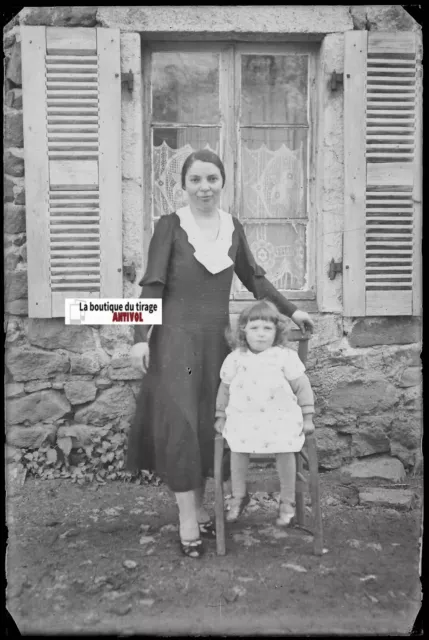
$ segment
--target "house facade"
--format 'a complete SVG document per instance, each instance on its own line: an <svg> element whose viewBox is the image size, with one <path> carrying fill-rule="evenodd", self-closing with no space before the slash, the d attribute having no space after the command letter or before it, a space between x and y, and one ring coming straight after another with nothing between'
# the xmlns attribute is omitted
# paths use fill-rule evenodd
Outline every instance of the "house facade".
<svg viewBox="0 0 429 640"><path fill-rule="evenodd" d="M308 371L316 396L316 433L321 468L335 469L353 460L397 458L408 472L420 468L422 427L421 388L421 29L401 6L240 6L42 7L24 8L5 30L5 227L6 391L7 439L11 453L72 434L74 447L85 444L99 428L116 421L131 422L141 377L129 364L128 353L134 336L131 326L64 326L64 298L138 298L150 238L158 218L186 202L180 183L181 164L192 149L210 147L220 154L228 175L220 206L242 220L253 254L277 288L314 318L316 329L310 344ZM251 296L236 279L230 296L232 322Z"/></svg>

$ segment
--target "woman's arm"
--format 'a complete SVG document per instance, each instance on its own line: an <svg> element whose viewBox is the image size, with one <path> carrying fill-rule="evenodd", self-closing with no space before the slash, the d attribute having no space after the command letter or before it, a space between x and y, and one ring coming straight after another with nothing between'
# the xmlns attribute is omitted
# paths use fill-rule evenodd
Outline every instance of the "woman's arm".
<svg viewBox="0 0 429 640"><path fill-rule="evenodd" d="M281 294L277 290L265 276L265 271L256 262L248 244L242 224L234 217L235 228L238 234L239 242L235 264L235 271L237 275L246 288L252 293L257 300L266 298L275 304L281 313L289 317L300 327L302 331L308 330L312 331L314 324L309 315L305 312L301 311Z"/></svg>
<svg viewBox="0 0 429 640"><path fill-rule="evenodd" d="M147 264L145 273L142 279L139 283L142 288L140 298L162 299L165 285L168 277L168 269L174 237L174 219L173 215L167 215L160 218L155 227L154 232L149 247ZM136 325L134 333L134 344L141 342L146 342L151 325Z"/></svg>

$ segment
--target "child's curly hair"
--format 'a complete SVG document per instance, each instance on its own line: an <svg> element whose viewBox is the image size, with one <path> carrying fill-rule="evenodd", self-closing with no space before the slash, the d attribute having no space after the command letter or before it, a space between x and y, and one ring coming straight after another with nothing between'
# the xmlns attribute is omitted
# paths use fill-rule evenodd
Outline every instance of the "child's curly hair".
<svg viewBox="0 0 429 640"><path fill-rule="evenodd" d="M273 346L285 346L288 342L288 332L289 330L287 318L281 314L273 303L267 300L262 300L256 302L247 308L240 314L235 332L229 327L226 332L226 339L232 350L238 348L243 351L249 349L244 330L248 322L255 320L264 320L273 322L276 327L276 333Z"/></svg>

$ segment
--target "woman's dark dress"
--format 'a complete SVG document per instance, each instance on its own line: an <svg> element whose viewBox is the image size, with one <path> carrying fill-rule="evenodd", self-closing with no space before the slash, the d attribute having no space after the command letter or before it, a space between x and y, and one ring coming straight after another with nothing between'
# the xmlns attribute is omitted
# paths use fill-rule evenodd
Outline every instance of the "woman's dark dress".
<svg viewBox="0 0 429 640"><path fill-rule="evenodd" d="M291 316L297 308L282 296L264 276L265 272L255 261L248 245L241 223L233 217L234 229L229 255L235 264L216 274L210 273L194 256L195 249L191 246L176 214L172 213L161 218L157 224L151 241L146 272L141 282L143 298L163 298L163 324L154 326L150 338L150 363L138 397L135 417L129 432L127 468L133 470L140 469L155 470L174 492L184 492L200 487L204 478L213 474L215 404L221 366L229 351L225 338L225 330L229 323L229 302L232 279L234 270L243 284L258 299L267 298L273 301L282 313ZM148 327L141 325L136 328L136 342L146 339Z"/></svg>

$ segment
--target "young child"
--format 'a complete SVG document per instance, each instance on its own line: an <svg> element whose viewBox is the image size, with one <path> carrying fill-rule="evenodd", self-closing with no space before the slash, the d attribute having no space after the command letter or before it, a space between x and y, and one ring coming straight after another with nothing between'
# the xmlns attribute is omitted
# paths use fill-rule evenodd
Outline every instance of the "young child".
<svg viewBox="0 0 429 640"><path fill-rule="evenodd" d="M246 477L250 453L275 453L280 483L280 502L277 522L278 526L288 526L295 514L295 452L301 451L306 435L314 431L313 419L314 403L313 393L304 366L295 350L287 347L287 324L275 306L270 301L258 301L240 314L235 337L235 350L227 356L221 368L221 381L217 395L215 429L225 437L231 451L231 466L232 502L225 519L230 522L236 521L249 501L246 486Z"/></svg>

